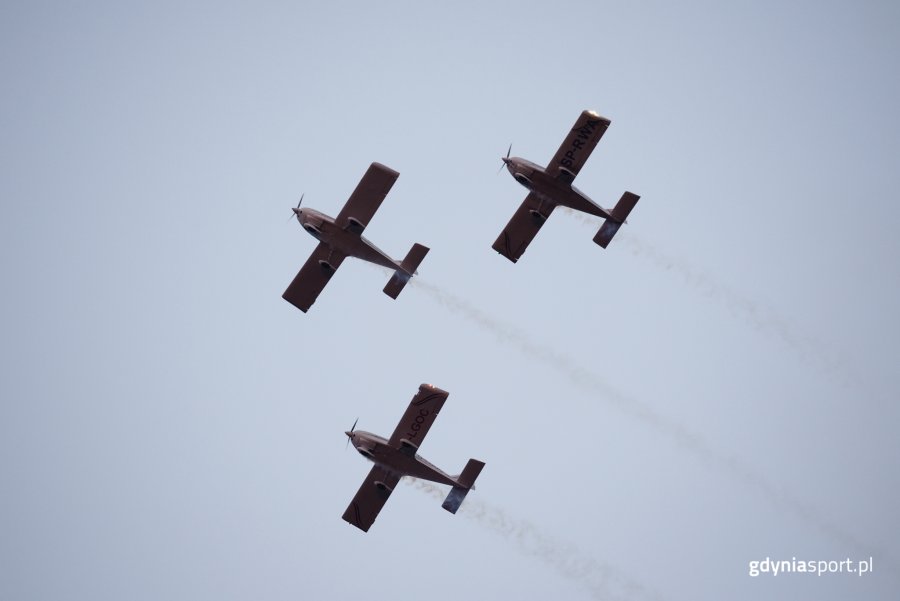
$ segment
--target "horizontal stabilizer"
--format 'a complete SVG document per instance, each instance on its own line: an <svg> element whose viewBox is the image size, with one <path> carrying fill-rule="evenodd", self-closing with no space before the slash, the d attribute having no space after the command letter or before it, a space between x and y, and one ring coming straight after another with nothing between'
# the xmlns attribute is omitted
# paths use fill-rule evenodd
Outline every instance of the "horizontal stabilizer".
<svg viewBox="0 0 900 601"><path fill-rule="evenodd" d="M485 463L474 459L470 459L467 463L462 473L455 478L459 485L468 488L472 488L476 479L485 465Z"/></svg>
<svg viewBox="0 0 900 601"><path fill-rule="evenodd" d="M607 219L603 224L600 229L594 237L593 241L602 247L606 248L622 224L619 222L615 222L609 219Z"/></svg>
<svg viewBox="0 0 900 601"><path fill-rule="evenodd" d="M443 508L451 513L455 514L461 505L467 494L470 489L454 486L449 493L442 505Z"/></svg>
<svg viewBox="0 0 900 601"><path fill-rule="evenodd" d="M458 484L452 488L442 505L443 508L452 513L456 513L469 491L474 487L474 483L484 466L483 462L474 459L470 459L461 474L454 478Z"/></svg>
<svg viewBox="0 0 900 601"><path fill-rule="evenodd" d="M628 216L640 198L641 197L630 192L626 191L611 211L612 217L619 222L625 222Z"/></svg>
<svg viewBox="0 0 900 601"><path fill-rule="evenodd" d="M417 268L430 249L416 242L401 263L400 268L396 271L383 290L383 292L395 300L409 280L416 272Z"/></svg>
<svg viewBox="0 0 900 601"><path fill-rule="evenodd" d="M606 248L639 200L639 196L626 191L622 196L610 213L610 217L605 221L593 239L593 241L602 247Z"/></svg>

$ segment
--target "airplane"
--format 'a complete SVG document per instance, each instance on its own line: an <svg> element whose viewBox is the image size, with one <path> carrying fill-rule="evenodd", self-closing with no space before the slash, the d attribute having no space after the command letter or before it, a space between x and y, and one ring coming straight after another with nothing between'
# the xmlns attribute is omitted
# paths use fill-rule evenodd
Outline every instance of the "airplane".
<svg viewBox="0 0 900 601"><path fill-rule="evenodd" d="M364 431L355 430L356 422L345 434L358 452L375 463L344 513L342 518L352 525L367 532L403 475L448 485L452 487L441 507L455 515L485 464L470 458L460 475L449 476L417 454L419 447L450 393L429 384L422 384L389 439Z"/></svg>
<svg viewBox="0 0 900 601"><path fill-rule="evenodd" d="M396 299L430 249L416 242L401 263L395 261L361 235L398 177L399 172L374 161L368 169L336 218L332 218L318 211L308 208L300 208L303 196L293 210L297 220L305 230L320 242L283 294L284 299L302 311L307 312L345 258L351 256L394 270L393 275L383 290L391 298Z"/></svg>
<svg viewBox="0 0 900 601"><path fill-rule="evenodd" d="M494 249L514 263L519 259L556 206L563 206L600 217L606 220L592 240L605 249L639 199L638 195L626 191L612 210L603 209L577 188L572 183L611 122L593 111L584 110L546 168L519 157L510 157L511 144L506 156L501 159L516 181L528 189L529 193L493 245Z"/></svg>

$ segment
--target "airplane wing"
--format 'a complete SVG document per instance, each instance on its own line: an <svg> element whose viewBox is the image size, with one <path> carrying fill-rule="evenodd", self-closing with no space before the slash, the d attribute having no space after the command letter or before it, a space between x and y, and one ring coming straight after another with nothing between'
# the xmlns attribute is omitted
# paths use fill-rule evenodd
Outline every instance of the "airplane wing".
<svg viewBox="0 0 900 601"><path fill-rule="evenodd" d="M328 245L320 242L283 294L283 298L304 312L307 312L344 259L346 255L337 251L332 251ZM330 268L319 262L324 262L332 267Z"/></svg>
<svg viewBox="0 0 900 601"><path fill-rule="evenodd" d="M366 532L371 526L393 490L399 482L400 478L378 465L374 465L342 516L344 520Z"/></svg>
<svg viewBox="0 0 900 601"><path fill-rule="evenodd" d="M335 223L342 228L350 227L359 234L364 230L398 177L399 173L377 162L373 162L368 169L336 218Z"/></svg>
<svg viewBox="0 0 900 601"><path fill-rule="evenodd" d="M562 168L570 173L567 178L569 182L577 175L603 135L610 124L609 120L592 111L582 111L582 113L558 150L546 167L546 172L551 175L556 174Z"/></svg>
<svg viewBox="0 0 900 601"><path fill-rule="evenodd" d="M407 409L388 441L390 445L399 448L405 446L411 449L413 453L418 448L434 421L447 398L449 393L436 387L426 384L422 384ZM401 441L408 441L412 446L406 445Z"/></svg>
<svg viewBox="0 0 900 601"><path fill-rule="evenodd" d="M505 228L492 246L495 250L515 263L519 259L538 232L555 206L546 202L541 206L539 197L533 193L529 194L514 214ZM538 211L539 207L544 218L535 216L531 211Z"/></svg>

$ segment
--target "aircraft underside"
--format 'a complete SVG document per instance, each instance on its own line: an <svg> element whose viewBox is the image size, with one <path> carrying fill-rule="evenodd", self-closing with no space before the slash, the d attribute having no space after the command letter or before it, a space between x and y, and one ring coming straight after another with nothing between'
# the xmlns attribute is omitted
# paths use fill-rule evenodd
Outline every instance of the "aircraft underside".
<svg viewBox="0 0 900 601"><path fill-rule="evenodd" d="M344 231L336 231L327 240L323 240L334 250L341 253L346 256L350 256L382 266L392 270L396 270L398 266L396 262L364 237Z"/></svg>
<svg viewBox="0 0 900 601"><path fill-rule="evenodd" d="M427 461L418 456L412 457L402 453L391 453L390 458L384 457L374 458L381 453L369 458L374 462L399 477L408 476L452 486L457 484L450 476Z"/></svg>
<svg viewBox="0 0 900 601"><path fill-rule="evenodd" d="M603 218L609 218L609 212L598 205L582 192L573 186L561 189L558 184L545 185L539 179L532 183L531 191L538 195L544 204L554 206L563 206ZM540 211L546 219L551 209Z"/></svg>

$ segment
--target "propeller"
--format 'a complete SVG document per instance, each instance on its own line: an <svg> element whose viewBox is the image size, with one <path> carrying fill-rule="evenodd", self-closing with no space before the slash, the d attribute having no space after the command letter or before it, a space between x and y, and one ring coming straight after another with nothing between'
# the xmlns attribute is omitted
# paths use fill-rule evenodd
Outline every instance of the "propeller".
<svg viewBox="0 0 900 601"><path fill-rule="evenodd" d="M357 417L352 426L350 431L344 432L347 436L347 442L345 446L345 451L349 444L353 431L354 431L358 421Z"/></svg>
<svg viewBox="0 0 900 601"><path fill-rule="evenodd" d="M305 196L305 192L304 194L302 194L297 206L292 212L294 214L289 217L289 221L293 218L297 211L300 207L304 196Z"/></svg>
<svg viewBox="0 0 900 601"><path fill-rule="evenodd" d="M502 170L503 168L508 162L511 151L511 144L510 144L507 152L505 157L502 157L501 159L503 163L497 173L499 174Z"/></svg>

